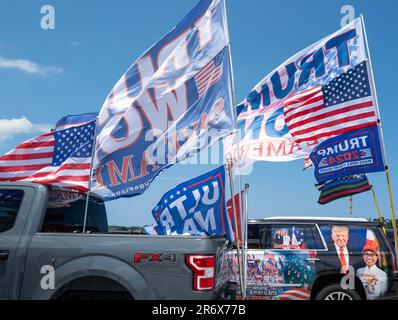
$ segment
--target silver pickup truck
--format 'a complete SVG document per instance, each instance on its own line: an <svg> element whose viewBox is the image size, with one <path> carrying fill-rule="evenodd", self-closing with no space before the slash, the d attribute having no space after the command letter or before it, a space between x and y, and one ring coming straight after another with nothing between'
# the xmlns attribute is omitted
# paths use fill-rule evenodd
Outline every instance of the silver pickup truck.
<svg viewBox="0 0 398 320"><path fill-rule="evenodd" d="M95 196L90 197L86 232L82 234L85 199L85 195L63 190L51 190L38 183L0 183L0 299L225 299L234 294L234 285L227 282L220 272L219 262L227 251L227 241L224 237L214 238L178 236L170 237L122 234L113 234L109 232L105 207L102 199Z"/></svg>

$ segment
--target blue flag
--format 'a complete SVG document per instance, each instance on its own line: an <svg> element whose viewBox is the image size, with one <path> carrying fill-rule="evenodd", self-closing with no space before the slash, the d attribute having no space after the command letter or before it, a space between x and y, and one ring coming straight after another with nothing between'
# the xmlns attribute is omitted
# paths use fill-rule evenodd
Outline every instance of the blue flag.
<svg viewBox="0 0 398 320"><path fill-rule="evenodd" d="M150 231L151 234L166 235L205 235L209 236L222 235L226 234L228 239L232 239L231 224L226 211L225 200L225 174L223 166L217 169L181 184L166 193L152 211L156 223Z"/></svg>
<svg viewBox="0 0 398 320"><path fill-rule="evenodd" d="M95 178L93 191L99 194L106 200L139 195L147 189L157 174L171 165L186 159L213 144L223 137L232 133L234 125L231 72L230 68L227 27L225 21L224 0L203 0L168 34L135 61L114 87L107 98L99 114L96 155L95 160Z"/></svg>
<svg viewBox="0 0 398 320"><path fill-rule="evenodd" d="M348 175L384 171L385 169L380 142L379 134L377 125L362 129L351 131L326 140L315 147L310 156L310 158L314 166L315 177L318 182L323 182L343 177Z"/></svg>
<svg viewBox="0 0 398 320"><path fill-rule="evenodd" d="M57 122L55 127L55 131L58 131L66 129L71 127L84 125L91 122L95 122L97 117L98 113L87 113L85 114L73 115L69 115L62 118Z"/></svg>

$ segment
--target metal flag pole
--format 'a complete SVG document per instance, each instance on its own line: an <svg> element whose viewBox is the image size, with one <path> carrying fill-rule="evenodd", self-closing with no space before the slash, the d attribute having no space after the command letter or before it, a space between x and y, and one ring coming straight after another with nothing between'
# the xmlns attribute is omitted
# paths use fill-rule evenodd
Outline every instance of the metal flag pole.
<svg viewBox="0 0 398 320"><path fill-rule="evenodd" d="M237 126L237 116L236 107L237 103L235 86L234 73L232 58L232 53L230 41L227 12L226 5L226 0L223 0L224 8L225 26L226 24L227 30L226 35L227 39L227 43L229 56L229 62L231 74L231 78L232 82L231 86L233 98L233 108L235 133L237 137L237 157L239 165L238 168L238 178L239 190L242 190L241 174L240 167L240 137L239 132ZM240 199L241 201L241 196Z"/></svg>
<svg viewBox="0 0 398 320"><path fill-rule="evenodd" d="M373 185L371 185L371 190L374 201L378 215L379 219L382 224L382 229L384 234L386 235L386 230L384 224L384 220L382 216L378 202L375 191Z"/></svg>
<svg viewBox="0 0 398 320"><path fill-rule="evenodd" d="M232 171L232 160L228 159L227 169L228 173L231 196L232 208L234 214L235 228L236 242L237 250L237 254L239 269L240 284L242 292L242 296L244 287L243 282L243 272L242 268L241 251L239 243L238 234L238 227L236 209L235 196L234 191L234 187Z"/></svg>
<svg viewBox="0 0 398 320"><path fill-rule="evenodd" d="M390 204L391 212L394 235L395 249L397 255L398 253L398 236L394 205L393 199L390 179L389 172L389 168L387 162L386 152L384 142L380 113L379 108L378 97L375 82L370 51L367 36L366 28L364 18L361 13L361 19L365 40L369 63L370 69L370 76L371 86L374 94L376 107L378 127L380 136L383 153L384 162L385 166L385 171L387 182Z"/></svg>
<svg viewBox="0 0 398 320"><path fill-rule="evenodd" d="M348 199L348 210L349 216L352 216L353 212L353 196L349 196Z"/></svg>
<svg viewBox="0 0 398 320"><path fill-rule="evenodd" d="M90 169L88 185L88 190L86 194L86 199L84 217L83 228L82 233L85 233L86 231L87 218L88 212L89 200L92 182L93 165L96 146L97 140L97 131L98 117L96 117L93 144L92 152L91 156Z"/></svg>
<svg viewBox="0 0 398 320"><path fill-rule="evenodd" d="M243 258L246 263L243 264L244 292L244 296L243 294L244 299L246 299L247 287L247 263L248 241L248 211L249 189L249 184L245 183L244 196L244 210L244 214L242 218L242 222L241 222L244 227L244 230L242 231L243 251Z"/></svg>
<svg viewBox="0 0 398 320"><path fill-rule="evenodd" d="M240 138L237 126L236 100L236 94L234 76L230 39L228 24L228 19L226 5L226 0L222 0L223 2L224 20L224 24L226 28L226 37L229 56L229 63L231 75L231 87L233 99L233 106L232 106L234 117L234 121L235 133L237 136L237 157L239 165L238 166L238 181L240 205L241 209L242 209L242 205L241 193L242 187L240 165ZM237 227L236 212L236 208L237 207L233 206L234 214L235 224ZM232 201L234 204L234 197L235 193L233 188L232 197ZM246 293L242 291L242 296L245 300ZM229 169L230 169L232 175L232 164ZM230 181L232 181L233 177L231 175ZM244 280L240 280L245 282L246 276ZM239 211L242 213L243 210Z"/></svg>
<svg viewBox="0 0 398 320"><path fill-rule="evenodd" d="M231 48L229 31L228 24L228 19L226 5L226 0L223 0L223 6L225 22L224 23L226 27L226 34L227 44L229 56L229 63L231 74L231 81L232 79L231 87L233 98L233 106L232 106L234 117L234 121L235 133L237 136L237 157L239 164L240 162L240 138L237 126L237 120L236 105L237 103L235 86L234 73L232 58L232 53ZM241 174L240 170L240 166L238 166L238 178L239 190L242 190ZM240 199L241 201L241 196Z"/></svg>

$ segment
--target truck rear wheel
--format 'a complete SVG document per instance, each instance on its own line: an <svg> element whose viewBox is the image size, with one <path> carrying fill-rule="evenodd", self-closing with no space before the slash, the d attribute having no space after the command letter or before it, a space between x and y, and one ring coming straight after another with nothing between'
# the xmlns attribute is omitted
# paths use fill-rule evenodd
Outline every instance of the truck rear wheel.
<svg viewBox="0 0 398 320"><path fill-rule="evenodd" d="M56 299L58 300L132 300L132 299L131 295L127 292L102 291L66 291L68 292L64 292L61 296Z"/></svg>
<svg viewBox="0 0 398 320"><path fill-rule="evenodd" d="M330 285L321 290L317 295L315 299L318 300L361 300L361 296L354 290L350 289L344 289L339 285Z"/></svg>
<svg viewBox="0 0 398 320"><path fill-rule="evenodd" d="M59 290L55 294L51 299L58 300L130 300L134 299L128 290L125 289L120 283L108 278L96 276L90 276L88 277L78 278L65 285Z"/></svg>

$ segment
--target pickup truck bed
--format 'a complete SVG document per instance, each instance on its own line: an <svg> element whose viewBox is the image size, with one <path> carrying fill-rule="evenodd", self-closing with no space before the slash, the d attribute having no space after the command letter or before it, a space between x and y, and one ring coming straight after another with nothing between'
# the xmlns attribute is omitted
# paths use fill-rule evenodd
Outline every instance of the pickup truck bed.
<svg viewBox="0 0 398 320"><path fill-rule="evenodd" d="M107 227L106 214L96 207L90 203L89 217L88 221L101 221L102 225L96 229L94 224L87 224L91 233L82 233L80 225L63 225L58 222L69 218L60 215L62 202L58 200L49 205L52 191L41 185L26 183L1 183L0 188L0 299L67 299L78 298L89 299L94 298L105 299L210 299L223 297L228 283L222 283L218 263L226 251L226 239L222 238L189 237L185 236L169 237L142 235L109 234L95 230ZM77 200L72 197L68 205L70 214L77 218L76 208L86 201L83 194ZM54 286L51 286L52 267L54 271ZM102 218L98 220L99 214L105 214ZM96 205L101 204L97 198L93 197L97 201Z"/></svg>

